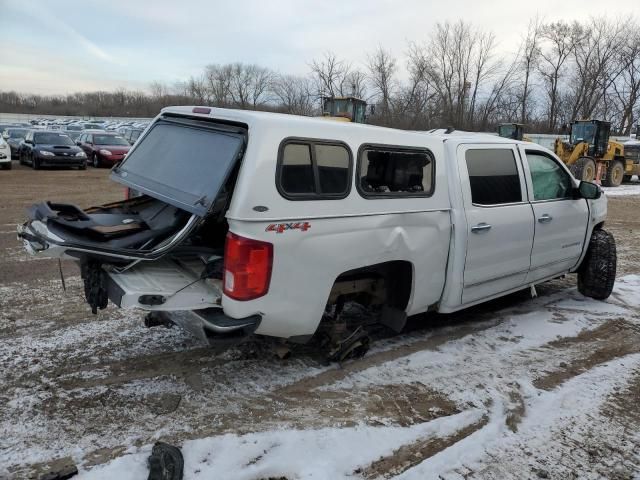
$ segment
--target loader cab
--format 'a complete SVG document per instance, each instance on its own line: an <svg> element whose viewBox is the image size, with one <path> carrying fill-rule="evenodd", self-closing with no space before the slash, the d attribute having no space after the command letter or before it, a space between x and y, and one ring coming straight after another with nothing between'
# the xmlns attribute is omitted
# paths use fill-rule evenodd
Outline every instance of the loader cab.
<svg viewBox="0 0 640 480"><path fill-rule="evenodd" d="M570 142L573 147L584 142L589 144L588 155L594 157L603 157L607 151L610 133L610 123L598 120L581 120L572 122L570 133Z"/></svg>
<svg viewBox="0 0 640 480"><path fill-rule="evenodd" d="M503 123L498 126L497 132L500 137L516 140L523 141L523 124L513 123Z"/></svg>
<svg viewBox="0 0 640 480"><path fill-rule="evenodd" d="M366 103L364 100L354 97L322 97L322 112L323 117L327 117L341 121L345 121L355 123L365 123L366 117Z"/></svg>

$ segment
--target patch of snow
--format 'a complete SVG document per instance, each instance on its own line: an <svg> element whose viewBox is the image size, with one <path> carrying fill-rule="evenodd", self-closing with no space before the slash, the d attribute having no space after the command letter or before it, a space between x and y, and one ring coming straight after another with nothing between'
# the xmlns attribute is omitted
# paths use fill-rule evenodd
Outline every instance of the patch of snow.
<svg viewBox="0 0 640 480"><path fill-rule="evenodd" d="M631 183L626 183L621 185L617 187L601 187L604 192L608 197L619 196L625 196L640 195L640 181L638 181L638 177L634 176Z"/></svg>
<svg viewBox="0 0 640 480"><path fill-rule="evenodd" d="M479 421L483 414L481 410L476 409L408 427L381 427L359 426L351 428L326 428L315 430L278 430L240 435L230 434L186 442L182 447L185 464L184 480L219 478L223 479L252 480L259 478L283 477L301 479L334 479L351 478L355 470L391 453L401 445L436 437L450 436L460 429ZM81 480L112 478L123 480L144 478L147 471L146 462L151 446L147 446L138 453L122 457L102 466L81 473L77 478Z"/></svg>

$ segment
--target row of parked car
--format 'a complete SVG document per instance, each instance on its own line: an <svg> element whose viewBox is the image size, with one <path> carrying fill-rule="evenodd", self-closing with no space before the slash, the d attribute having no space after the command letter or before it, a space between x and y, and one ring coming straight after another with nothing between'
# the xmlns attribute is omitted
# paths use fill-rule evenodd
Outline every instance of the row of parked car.
<svg viewBox="0 0 640 480"><path fill-rule="evenodd" d="M17 159L22 165L29 164L35 169L47 166L56 167L76 167L84 169L88 163L96 167L111 166L120 161L139 137L146 125L138 122L119 122L115 123L97 122L83 122L71 121L67 123L61 123L44 125L40 123L28 124L0 124L2 135L0 139L0 166L5 169L11 169L11 159Z"/></svg>

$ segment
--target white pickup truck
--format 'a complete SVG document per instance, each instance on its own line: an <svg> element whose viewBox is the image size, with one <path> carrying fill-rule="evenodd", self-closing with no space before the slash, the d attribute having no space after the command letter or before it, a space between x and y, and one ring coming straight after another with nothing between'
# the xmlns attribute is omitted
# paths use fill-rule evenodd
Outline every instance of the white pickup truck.
<svg viewBox="0 0 640 480"><path fill-rule="evenodd" d="M377 313L376 321L400 331L407 316L429 311L452 312L573 272L578 272L578 289L584 294L601 300L609 296L616 275L615 239L603 229L608 204L597 185L575 180L555 154L538 145L486 135L412 132L305 117L204 107L173 107L164 109L147 128L123 162L112 169L111 178L137 194L124 201L83 210L73 205L44 203L32 207L30 220L18 229L27 250L36 255L73 257L80 262L86 297L94 313L111 301L121 307L154 311L213 342L257 334L305 342L320 330L328 333L343 354L362 344L363 333L356 334L341 315L345 302L357 301Z"/></svg>

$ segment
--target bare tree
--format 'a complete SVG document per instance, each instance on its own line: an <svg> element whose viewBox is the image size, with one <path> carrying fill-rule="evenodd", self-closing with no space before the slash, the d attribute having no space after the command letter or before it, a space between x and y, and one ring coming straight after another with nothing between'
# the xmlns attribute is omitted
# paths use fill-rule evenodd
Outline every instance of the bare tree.
<svg viewBox="0 0 640 480"><path fill-rule="evenodd" d="M372 88L372 93L377 102L377 106L379 110L378 114L388 122L391 115L391 101L396 85L396 81L394 77L396 73L396 62L389 52L384 50L382 47L379 47L373 54L368 56L367 63L367 68L369 73L368 78Z"/></svg>
<svg viewBox="0 0 640 480"><path fill-rule="evenodd" d="M575 67L572 79L572 100L571 118L588 118L592 116L612 85L625 68L620 52L625 43L624 33L626 32L625 23L617 21L610 21L605 18L592 18L583 29L583 34L573 47L573 56Z"/></svg>
<svg viewBox="0 0 640 480"><path fill-rule="evenodd" d="M326 52L323 59L317 60L313 60L310 65L312 76L316 84L316 94L318 97L325 96L333 97L337 95L341 95L345 84L345 78L349 72L350 68L347 63L337 58L334 53Z"/></svg>
<svg viewBox="0 0 640 480"><path fill-rule="evenodd" d="M519 114L520 122L524 124L528 122L529 117L528 112L530 101L532 88L531 87L533 74L538 65L540 54L540 47L541 23L539 17L537 16L529 22L526 35L520 47L518 67L521 72L522 76L519 98L520 104Z"/></svg>
<svg viewBox="0 0 640 480"><path fill-rule="evenodd" d="M314 101L313 88L309 79L305 77L300 77L289 75L282 75L275 78L272 84L272 91L279 104L282 111L286 113L301 115L312 115L314 112Z"/></svg>
<svg viewBox="0 0 640 480"><path fill-rule="evenodd" d="M584 30L581 25L576 22L569 24L561 21L544 25L541 31L541 38L545 41L540 53L540 60L539 71L543 80L547 97L547 127L550 131L554 131L557 125L560 99L560 83L565 71L565 64L571 55L577 43L581 41L584 36Z"/></svg>
<svg viewBox="0 0 640 480"><path fill-rule="evenodd" d="M613 82L613 87L617 101L620 106L619 110L620 114L620 129L624 135L629 135L635 123L640 116L640 25L635 22L628 25L627 41L621 47L621 57L623 68L618 82Z"/></svg>

